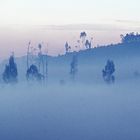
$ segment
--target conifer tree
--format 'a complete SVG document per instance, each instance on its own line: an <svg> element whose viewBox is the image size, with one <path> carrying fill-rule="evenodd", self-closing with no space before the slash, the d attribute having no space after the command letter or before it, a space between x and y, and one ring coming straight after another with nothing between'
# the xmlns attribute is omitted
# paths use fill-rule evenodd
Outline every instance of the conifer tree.
<svg viewBox="0 0 140 140"><path fill-rule="evenodd" d="M115 66L113 61L112 60L108 60L106 66L105 65L105 69L102 70L103 77L104 81L106 81L108 83L114 83L115 81L115 76L113 74L115 71Z"/></svg>
<svg viewBox="0 0 140 140"><path fill-rule="evenodd" d="M12 56L14 55L10 56L9 60L9 64L5 66L5 69L3 75L3 79L5 83L16 83L17 82L17 78L18 74L16 62L15 64L14 60L14 56Z"/></svg>

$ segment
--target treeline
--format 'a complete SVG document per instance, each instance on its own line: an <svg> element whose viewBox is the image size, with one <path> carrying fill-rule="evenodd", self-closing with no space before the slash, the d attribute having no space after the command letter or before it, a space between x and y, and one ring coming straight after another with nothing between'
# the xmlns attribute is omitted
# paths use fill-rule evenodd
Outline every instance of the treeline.
<svg viewBox="0 0 140 140"><path fill-rule="evenodd" d="M18 83L18 67L15 61L14 55L11 55L9 59L8 65L7 63L5 66L5 67L4 71L2 75L3 82L6 84L14 84ZM28 67L30 68L27 68L25 76L28 83L29 81L34 82L42 83L46 81L48 77L45 76L45 73L41 72L39 66L40 65L32 64ZM113 75L115 71L115 66L113 61L112 60L108 60L103 70L102 71L102 76L104 81L108 83L114 83L115 81L115 76ZM70 65L69 63L70 68L69 75L72 82L73 80L73 82L77 80L76 78L78 71L78 53L74 53L71 60ZM60 81L62 85L63 83L64 85L65 81ZM48 73L47 74L48 76Z"/></svg>
<svg viewBox="0 0 140 140"><path fill-rule="evenodd" d="M39 47L35 48L31 45L31 42L29 42L27 49L27 67L25 76L28 82L29 81L35 81L40 82L47 81L48 77L48 56L47 54L48 52L42 49L43 44L38 44L38 46ZM18 68L16 62L15 64L14 54L10 56L8 64L5 65L5 67L4 71L2 75L3 82L8 84L9 83L17 83L18 81ZM102 76L104 81L108 83L114 83L115 81L115 74L114 76L115 70L115 65L113 61L111 60L107 60L107 62L103 70L101 70ZM89 41L87 38L87 33L85 32L81 32L79 38L82 40L78 40L77 43L78 43L75 47L77 48L79 45L79 49L82 48L90 49L93 48L93 38L91 37ZM70 69L69 74L73 82L74 81L76 80L76 76L78 72L78 52L73 52L72 55L72 59L70 64ZM129 33L131 34L121 35L122 43L129 43L136 42L140 42L140 34L136 33ZM73 50L71 50L71 46L70 46L67 41L65 45L66 54ZM60 81L63 83L64 83L64 81Z"/></svg>
<svg viewBox="0 0 140 140"><path fill-rule="evenodd" d="M140 44L140 34L138 33L131 32L133 33L128 33L124 35L120 35L121 38L121 42L124 43L135 43L139 42Z"/></svg>

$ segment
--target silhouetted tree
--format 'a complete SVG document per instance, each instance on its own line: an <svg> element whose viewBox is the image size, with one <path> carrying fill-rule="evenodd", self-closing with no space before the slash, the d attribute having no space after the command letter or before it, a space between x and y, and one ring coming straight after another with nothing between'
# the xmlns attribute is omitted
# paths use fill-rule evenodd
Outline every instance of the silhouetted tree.
<svg viewBox="0 0 140 140"><path fill-rule="evenodd" d="M29 53L30 47L31 42L28 43L27 52L27 70L29 67L29 57L30 51Z"/></svg>
<svg viewBox="0 0 140 140"><path fill-rule="evenodd" d="M115 71L115 66L113 61L109 60L108 59L106 66L105 65L105 69L102 70L103 78L107 83L114 83L115 81L115 76L113 74Z"/></svg>
<svg viewBox="0 0 140 140"><path fill-rule="evenodd" d="M78 64L78 60L77 55L74 55L72 59L72 61L70 65L71 66L70 73L73 81L74 80L75 80L76 73L78 72L78 67L77 69Z"/></svg>
<svg viewBox="0 0 140 140"><path fill-rule="evenodd" d="M71 48L68 43L67 41L65 45L66 55L69 51L70 53Z"/></svg>
<svg viewBox="0 0 140 140"><path fill-rule="evenodd" d="M43 76L45 72L44 67L45 67L44 64L45 66L44 61L44 57L42 53L42 45L40 43L38 46L39 50L38 55L38 64L39 72L43 73ZM41 72L41 70L42 70L42 71Z"/></svg>
<svg viewBox="0 0 140 140"><path fill-rule="evenodd" d="M128 33L125 35L120 35L121 39L121 42L124 43L133 43L140 42L140 34L136 33L136 34L133 32L131 33L128 34Z"/></svg>
<svg viewBox="0 0 140 140"><path fill-rule="evenodd" d="M5 66L5 69L3 75L3 79L5 83L16 83L17 82L17 78L18 74L16 62L15 64L14 60L14 56L10 56L9 60L9 64Z"/></svg>
<svg viewBox="0 0 140 140"><path fill-rule="evenodd" d="M87 39L87 36L86 32L81 32L80 34L80 38L82 43L82 47L87 49L91 49L93 46L93 38L92 36L90 40ZM77 44L80 44L80 40L76 41L79 43Z"/></svg>
<svg viewBox="0 0 140 140"><path fill-rule="evenodd" d="M80 34L80 38L82 41L82 47L84 48L85 47L85 43L87 35L86 32L81 32Z"/></svg>
<svg viewBox="0 0 140 140"><path fill-rule="evenodd" d="M81 32L80 34L80 38L84 38L84 40L87 35L86 32Z"/></svg>
<svg viewBox="0 0 140 140"><path fill-rule="evenodd" d="M91 49L91 42L90 42L87 40L86 39L85 46L87 49Z"/></svg>
<svg viewBox="0 0 140 140"><path fill-rule="evenodd" d="M28 69L26 73L26 77L28 81L40 81L44 80L44 76L41 74L40 74L36 65L31 65L29 69Z"/></svg>

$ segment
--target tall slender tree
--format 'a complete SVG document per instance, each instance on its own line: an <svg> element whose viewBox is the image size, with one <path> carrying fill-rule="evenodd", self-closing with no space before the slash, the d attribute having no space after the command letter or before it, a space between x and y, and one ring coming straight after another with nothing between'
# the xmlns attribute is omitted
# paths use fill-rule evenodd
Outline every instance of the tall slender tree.
<svg viewBox="0 0 140 140"><path fill-rule="evenodd" d="M87 35L86 32L81 32L80 34L80 38L82 41L82 48L86 47L85 46L85 43Z"/></svg>
<svg viewBox="0 0 140 140"><path fill-rule="evenodd" d="M29 57L30 51L29 53L30 47L31 42L29 42L27 48L27 70L29 67Z"/></svg>
<svg viewBox="0 0 140 140"><path fill-rule="evenodd" d="M70 52L71 48L68 43L67 41L65 44L65 48L66 54Z"/></svg>

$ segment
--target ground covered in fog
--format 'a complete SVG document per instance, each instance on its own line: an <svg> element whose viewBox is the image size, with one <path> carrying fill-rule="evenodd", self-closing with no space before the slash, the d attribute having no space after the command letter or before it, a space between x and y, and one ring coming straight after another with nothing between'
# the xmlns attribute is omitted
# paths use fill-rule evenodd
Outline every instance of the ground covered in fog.
<svg viewBox="0 0 140 140"><path fill-rule="evenodd" d="M92 139L101 140L125 140L123 139L132 140L136 140L140 139L140 133L139 135L140 125L140 105L139 84L140 80L131 81L131 82L112 85L101 84L89 85L91 86L78 84L72 85L57 85L44 87L35 85L24 85L4 86L0 88L1 92L0 93L0 139L5 140L47 140L94 140Z"/></svg>
<svg viewBox="0 0 140 140"><path fill-rule="evenodd" d="M25 78L26 70L26 57L16 59L18 71L18 83L14 85L4 84L0 79L0 139L3 140L94 140L139 140L140 136L139 132L140 128L140 89L139 85L140 81L140 48L137 43L126 46L119 44L117 45L108 47L98 48L91 50L82 51L78 53L78 72L75 78L75 82L72 81L70 77L70 64L72 60L73 53L62 56L48 58L48 74L47 83L41 85L36 83L28 83ZM114 75L116 80L114 84L108 84L103 80L102 71L108 59L113 60L115 65L115 71ZM0 72L2 75L6 61L0 65Z"/></svg>

